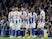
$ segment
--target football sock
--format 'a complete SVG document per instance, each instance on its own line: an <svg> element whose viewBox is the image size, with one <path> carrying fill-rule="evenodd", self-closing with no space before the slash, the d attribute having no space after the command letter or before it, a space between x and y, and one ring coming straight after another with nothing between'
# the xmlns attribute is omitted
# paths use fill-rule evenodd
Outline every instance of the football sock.
<svg viewBox="0 0 52 39"><path fill-rule="evenodd" d="M16 31L17 36L20 36L21 35L21 31L19 30Z"/></svg>
<svg viewBox="0 0 52 39"><path fill-rule="evenodd" d="M36 35L35 34L35 31L34 30L36 29L32 28L32 36Z"/></svg>

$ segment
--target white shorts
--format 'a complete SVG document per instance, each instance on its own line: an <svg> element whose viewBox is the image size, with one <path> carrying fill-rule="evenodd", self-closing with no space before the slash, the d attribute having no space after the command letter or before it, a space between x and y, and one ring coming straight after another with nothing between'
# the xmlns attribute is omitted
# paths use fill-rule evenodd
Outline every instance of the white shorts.
<svg viewBox="0 0 52 39"><path fill-rule="evenodd" d="M12 23L10 23L10 27L11 26L13 30L19 30L21 27L21 23L16 24Z"/></svg>
<svg viewBox="0 0 52 39"><path fill-rule="evenodd" d="M32 23L31 25L30 23L30 28L35 28L36 27L36 23Z"/></svg>
<svg viewBox="0 0 52 39"><path fill-rule="evenodd" d="M29 28L29 24L26 23L25 26L26 30L27 29Z"/></svg>
<svg viewBox="0 0 52 39"><path fill-rule="evenodd" d="M43 27L44 29L45 23L43 23L39 22L37 28L39 28Z"/></svg>
<svg viewBox="0 0 52 39"><path fill-rule="evenodd" d="M21 27L23 28L27 28L28 29L29 28L29 24L25 23L21 23Z"/></svg>
<svg viewBox="0 0 52 39"><path fill-rule="evenodd" d="M13 23L11 23L8 25L12 27L13 25Z"/></svg>
<svg viewBox="0 0 52 39"><path fill-rule="evenodd" d="M21 28L25 28L25 23L21 23Z"/></svg>

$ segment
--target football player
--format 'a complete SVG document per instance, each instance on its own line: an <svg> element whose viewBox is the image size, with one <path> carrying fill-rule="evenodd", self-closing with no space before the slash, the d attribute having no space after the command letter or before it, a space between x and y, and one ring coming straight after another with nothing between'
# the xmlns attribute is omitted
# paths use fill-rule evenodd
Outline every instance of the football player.
<svg viewBox="0 0 52 39"><path fill-rule="evenodd" d="M37 15L34 9L34 8L35 7L31 8L30 17L29 21L30 23L30 27L32 31L31 30L32 36L33 37L35 37L35 31L36 25Z"/></svg>
<svg viewBox="0 0 52 39"><path fill-rule="evenodd" d="M44 12L43 8L39 8L40 13L38 17L38 26L37 27L41 30L38 30L38 32L41 38L42 35L43 36L44 36L44 32L43 29L44 31L45 21L45 10Z"/></svg>
<svg viewBox="0 0 52 39"><path fill-rule="evenodd" d="M8 17L8 18L10 25L9 24L10 28L10 35L11 33L10 37L11 37L15 36L13 32L13 29L12 28L14 24L14 19L13 18L15 9L14 8L13 6L11 13L10 11Z"/></svg>
<svg viewBox="0 0 52 39"><path fill-rule="evenodd" d="M25 35L29 37L30 35L30 31L29 20L29 15L30 17L29 13L29 9L26 9L26 14L25 23L26 21L25 28L26 26L26 31Z"/></svg>
<svg viewBox="0 0 52 39"><path fill-rule="evenodd" d="M15 17L15 22L16 20L15 24L16 32L16 36L21 37L21 32L20 27L21 29L21 16L20 18L21 14L18 10L18 7L15 7L15 15L14 13Z"/></svg>
<svg viewBox="0 0 52 39"><path fill-rule="evenodd" d="M11 31L11 36L9 37L15 37L17 33L17 36L20 36L20 26L21 26L20 22L21 24L20 19L20 13L18 12L18 8L16 7L14 8L12 8L12 10L9 14L9 18L8 16L9 19ZM16 30L16 31L15 32L15 30Z"/></svg>
<svg viewBox="0 0 52 39"><path fill-rule="evenodd" d="M25 33L25 26L26 22L25 24L26 13L25 8L21 7L21 12L20 10L21 16L21 34L23 37L24 39Z"/></svg>

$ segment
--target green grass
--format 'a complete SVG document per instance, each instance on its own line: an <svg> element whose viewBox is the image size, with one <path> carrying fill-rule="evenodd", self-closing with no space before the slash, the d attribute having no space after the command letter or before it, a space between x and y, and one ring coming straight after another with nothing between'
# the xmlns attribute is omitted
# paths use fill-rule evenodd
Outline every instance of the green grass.
<svg viewBox="0 0 52 39"><path fill-rule="evenodd" d="M0 38L1 39L24 39L22 38ZM23 38L26 39L40 39L38 38ZM48 38L48 39L52 39L52 38Z"/></svg>

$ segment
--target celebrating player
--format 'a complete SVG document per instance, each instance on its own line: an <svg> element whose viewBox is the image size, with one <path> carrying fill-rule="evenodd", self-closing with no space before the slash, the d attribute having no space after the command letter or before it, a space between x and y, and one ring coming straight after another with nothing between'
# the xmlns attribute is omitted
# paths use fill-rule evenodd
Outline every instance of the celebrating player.
<svg viewBox="0 0 52 39"><path fill-rule="evenodd" d="M32 37L35 37L35 31L36 25L37 15L34 10L34 8L32 8L30 14L30 22L29 20L30 24L30 28L32 29Z"/></svg>
<svg viewBox="0 0 52 39"><path fill-rule="evenodd" d="M38 19L38 26L37 27L41 29L39 30L38 31L39 35L42 36L44 35L44 31L42 30L44 30L45 22L45 10L44 12L43 8L39 8L40 12L39 16L38 17L39 21Z"/></svg>
<svg viewBox="0 0 52 39"><path fill-rule="evenodd" d="M11 33L10 37L11 37L15 36L13 32L12 33L13 29L14 23L13 15L14 17L14 12L15 10L13 6L11 13L10 11L9 14L8 18L10 25L9 24L10 27L10 35Z"/></svg>
<svg viewBox="0 0 52 39"><path fill-rule="evenodd" d="M29 38L30 34L30 29L29 22L29 18L30 14L29 16L29 11L30 10L26 9L26 19L25 17L26 25L25 23L26 31L26 36L28 36Z"/></svg>
<svg viewBox="0 0 52 39"><path fill-rule="evenodd" d="M18 9L19 8L16 7L12 8L12 10L9 14L9 19L11 31L11 36L10 37L20 36L20 29L21 25L20 22L21 24L20 19L20 12L19 14ZM17 34L17 35L16 36L16 34Z"/></svg>
<svg viewBox="0 0 52 39"><path fill-rule="evenodd" d="M20 11L21 15L21 29L22 27L21 32L21 34L24 38L25 34L25 26L26 22L25 24L26 13L25 8L21 7L21 13Z"/></svg>

